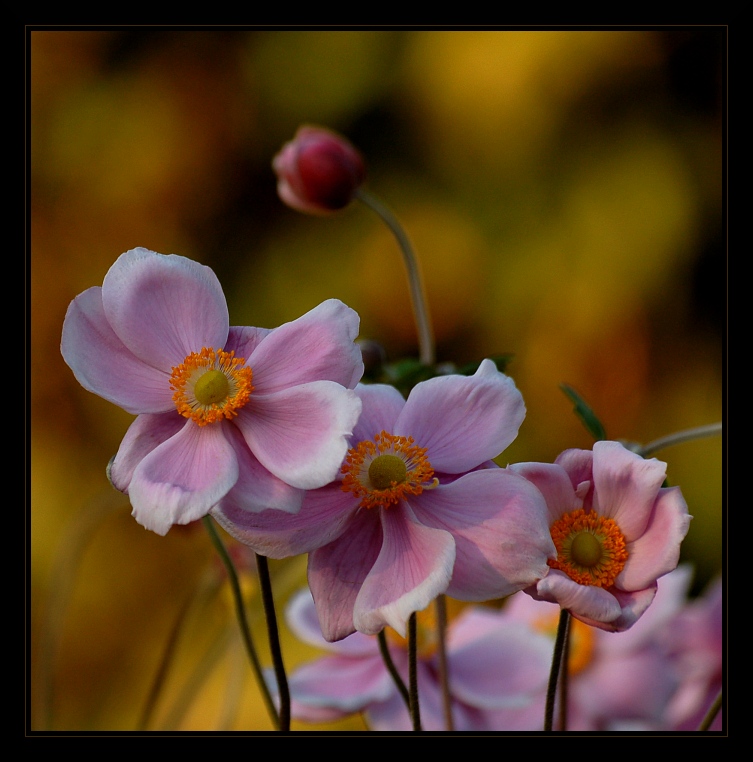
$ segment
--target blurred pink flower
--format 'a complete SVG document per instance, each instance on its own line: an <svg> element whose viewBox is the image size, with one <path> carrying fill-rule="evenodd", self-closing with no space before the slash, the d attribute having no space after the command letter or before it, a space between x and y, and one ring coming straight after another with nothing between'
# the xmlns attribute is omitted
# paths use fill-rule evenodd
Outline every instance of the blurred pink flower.
<svg viewBox="0 0 753 762"><path fill-rule="evenodd" d="M278 193L283 202L294 209L305 213L324 214L341 209L349 204L365 177L365 166L360 154L344 137L328 129L312 126L301 126L292 140L285 144L273 161L273 167L278 179Z"/></svg>
<svg viewBox="0 0 753 762"><path fill-rule="evenodd" d="M106 274L102 287L90 288L74 299L66 313L60 351L81 385L136 416L108 470L114 486L128 494L138 523L164 536L173 524L185 524L206 515L218 501L232 491L251 511L272 507L291 512L300 509L302 490L318 487L334 479L347 449L347 440L362 406L353 390L364 368L355 342L359 321L357 314L337 300L326 301L297 320L274 329L230 327L225 297L212 269L185 258L137 248L122 254Z"/></svg>
<svg viewBox="0 0 753 762"><path fill-rule="evenodd" d="M456 731L489 730L485 712L525 705L546 688L552 649L549 636L532 631L523 623L500 618L493 609L472 607L464 610L449 623L446 638L453 724ZM295 668L289 678L293 718L307 722L323 723L340 719L362 711L369 728L376 731L410 731L412 724L405 703L384 663L376 637L357 632L335 643L327 642L321 634L312 597L307 589L291 598L287 611L287 621L292 631L303 641L326 651L326 655ZM417 676L421 721L424 731L440 731L446 729L436 648L436 629L431 617L426 621L422 615L434 613L432 608L419 616ZM407 687L408 683L408 658L406 642L389 629L386 638L392 661Z"/></svg>
<svg viewBox="0 0 753 762"><path fill-rule="evenodd" d="M632 626L651 603L656 591L656 580L674 569L678 563L681 543L687 533L691 517L679 488L663 488L667 465L655 459L644 459L614 441L596 442L592 450L567 450L557 457L554 464L526 463L512 465L508 469L526 477L542 491L548 507L550 528L558 555L549 574L525 591L537 599L555 602L585 623L610 631L623 631Z"/></svg>
<svg viewBox="0 0 753 762"><path fill-rule="evenodd" d="M234 536L267 557L282 557L310 551L308 577L326 640L336 641L356 631L374 635L388 625L403 635L409 614L423 609L441 592L464 601L481 601L506 596L539 580L548 573L547 559L556 556L546 521L546 507L541 493L523 477L489 462L514 440L525 415L523 400L512 379L499 372L493 362L485 359L474 376L447 375L416 384L406 401L394 387L379 384L358 386L356 392L364 404L338 481L306 494L300 513L294 516L268 512L249 514L230 494L212 514Z"/></svg>
<svg viewBox="0 0 753 762"><path fill-rule="evenodd" d="M577 620L571 620L567 698L567 731L665 730L665 711L679 684L678 672L663 642L662 633L684 607L691 576L691 568L682 566L661 578L653 605L628 632L615 633L592 627ZM524 593L517 593L506 601L499 616L502 621L514 621L527 626L532 634L546 635L550 645L550 656L554 643L560 609L558 604L535 600ZM518 731L539 731L543 729L546 695L545 688L525 707L507 708L487 713L485 721L495 730ZM555 708L555 718L559 717L559 694Z"/></svg>

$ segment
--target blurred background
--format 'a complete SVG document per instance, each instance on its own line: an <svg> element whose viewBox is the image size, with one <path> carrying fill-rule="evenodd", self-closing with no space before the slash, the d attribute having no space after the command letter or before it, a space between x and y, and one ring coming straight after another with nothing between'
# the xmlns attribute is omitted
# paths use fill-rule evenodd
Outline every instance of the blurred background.
<svg viewBox="0 0 753 762"><path fill-rule="evenodd" d="M272 327L296 318L326 298L338 297L361 314L361 337L381 342L390 361L418 354L406 280L395 241L371 210L358 203L331 217L307 217L284 206L277 197L271 159L302 123L323 124L346 135L364 154L368 167L367 188L392 208L412 239L426 279L440 362L469 363L490 355L512 354L508 370L522 392L529 412L518 437L499 462L552 461L562 449L593 445L559 384L573 386L597 413L609 437L645 443L673 432L722 420L726 307L726 229L723 211L726 29L697 27L657 31L172 31L149 27L111 31L30 31L31 231L31 312L30 727L35 730L271 730L246 660L221 566L201 523L159 537L135 524L126 498L110 488L104 471L133 417L80 388L59 352L61 325L70 300L101 280L119 254L136 246L187 256L215 268L227 296L232 324ZM696 566L696 591L723 568L723 446L721 436L664 449L670 484L681 486L694 518L682 557ZM305 583L305 557L270 563L281 620L288 596ZM236 547L262 660L269 664L251 557ZM283 651L289 669L315 654L283 631ZM329 729L365 729L357 716Z"/></svg>

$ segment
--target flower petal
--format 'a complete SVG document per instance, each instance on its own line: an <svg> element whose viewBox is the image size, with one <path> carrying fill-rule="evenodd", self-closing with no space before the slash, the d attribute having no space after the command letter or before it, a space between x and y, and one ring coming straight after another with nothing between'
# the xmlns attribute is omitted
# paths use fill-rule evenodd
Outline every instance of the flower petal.
<svg viewBox="0 0 753 762"><path fill-rule="evenodd" d="M613 622L619 618L622 612L620 604L615 596L608 590L594 586L580 585L558 570L552 569L547 576L538 582L535 587L527 588L526 592L532 595L535 599L558 603L561 608L569 610L572 615L595 626L602 628L605 623Z"/></svg>
<svg viewBox="0 0 753 762"><path fill-rule="evenodd" d="M102 303L102 288L96 287L85 291L74 299L69 306L64 320L61 343L61 350L64 360L72 370L76 378L83 387L133 414L166 412L175 409L172 397L169 374L145 363L133 354L113 331L105 315Z"/></svg>
<svg viewBox="0 0 753 762"><path fill-rule="evenodd" d="M197 426L188 420L179 432L146 455L136 468L127 490L133 509L132 514L140 524L162 535L166 534L173 524L185 524L203 517L231 489L238 477L238 464L234 449L224 434L224 425Z"/></svg>
<svg viewBox="0 0 753 762"><path fill-rule="evenodd" d="M657 590L657 586L655 582L653 585L643 590L632 592L624 592L615 587L610 588L609 592L613 595L621 609L621 613L617 618L610 620L604 620L592 619L586 614L571 612L577 618L589 625L611 632L624 632L635 624L653 601Z"/></svg>
<svg viewBox="0 0 753 762"><path fill-rule="evenodd" d="M361 403L355 393L331 381L317 381L265 395L254 392L246 406L241 409L235 421L251 450L265 468L290 485L302 489L315 489L331 482L336 476L348 449L348 441L361 410Z"/></svg>
<svg viewBox="0 0 753 762"><path fill-rule="evenodd" d="M189 353L199 351L203 348L223 348L227 339L229 327L228 312L224 294L216 276L210 268L178 255L161 255L143 248L137 248L120 255L103 280L102 297L105 314L115 333L130 350L145 363L167 372L182 362Z"/></svg>
<svg viewBox="0 0 753 762"><path fill-rule="evenodd" d="M510 464L506 469L521 475L533 484L542 492L547 505L549 525L561 518L564 514L582 507L582 501L577 497L567 472L560 465L534 462Z"/></svg>
<svg viewBox="0 0 753 762"><path fill-rule="evenodd" d="M359 384L355 390L363 404L362 412L353 431L352 442L357 443L372 439L384 430L388 433L392 433L401 410L405 404L405 400L397 389L389 385L377 384Z"/></svg>
<svg viewBox="0 0 753 762"><path fill-rule="evenodd" d="M270 334L272 329L243 326L245 327L231 326L229 330L229 334L224 349L229 352L233 351L235 356L244 359L248 358L263 339Z"/></svg>
<svg viewBox="0 0 753 762"><path fill-rule="evenodd" d="M308 565L308 582L315 601L322 632L327 641L341 640L355 631L353 616L355 603L362 584L379 555L382 544L382 529L378 510L364 510L356 513L349 522L345 530L336 540L310 553Z"/></svg>
<svg viewBox="0 0 753 762"><path fill-rule="evenodd" d="M110 480L116 488L123 492L127 492L135 470L141 461L157 447L178 433L186 425L186 419L175 412L162 414L146 414L138 416L128 429L121 443L116 455L112 460L108 470L108 475Z"/></svg>
<svg viewBox="0 0 753 762"><path fill-rule="evenodd" d="M443 529L451 533L456 542L456 561L447 594L461 600L482 601L506 596L536 582L548 574L547 557L556 558L556 553L548 527L546 507L542 494L525 478L506 469L489 469L469 473L454 481L423 492L409 500L418 520L426 526Z"/></svg>
<svg viewBox="0 0 753 762"><path fill-rule="evenodd" d="M407 618L413 613L424 609L439 594L447 589L455 559L455 542L449 532L425 526L418 522L407 504L402 503L392 508L380 511L384 539L377 559L364 581L355 603L353 621L356 629L367 634L376 634L389 625L405 638Z"/></svg>
<svg viewBox="0 0 753 762"><path fill-rule="evenodd" d="M470 470L487 460L497 457L515 438L526 413L523 399L511 378L499 372L491 360L484 360L472 377L456 375L436 377L423 382L413 388L395 426L394 434L413 437L419 446L427 448L427 456L436 472L458 473Z"/></svg>
<svg viewBox="0 0 753 762"><path fill-rule="evenodd" d="M364 367L360 349L354 342L358 335L360 319L356 312L337 299L328 299L299 318L275 329L261 341L248 359L254 373L254 385L259 394L269 394L312 381L327 380L336 382L347 388L354 388L363 374Z"/></svg>
<svg viewBox="0 0 753 762"><path fill-rule="evenodd" d="M601 441L594 444L593 451L594 509L602 515L614 519L628 542L635 540L643 534L649 521L655 500L666 475L666 464L653 458L646 460L616 442Z"/></svg>
<svg viewBox="0 0 753 762"><path fill-rule="evenodd" d="M238 501L234 488L211 510L212 515L229 534L258 553L271 558L284 558L312 551L330 543L340 535L356 507L352 497L344 493L337 486L323 488L306 493L300 511L293 513L272 509L255 512L247 510Z"/></svg>
<svg viewBox="0 0 753 762"><path fill-rule="evenodd" d="M625 591L639 590L650 586L660 577L676 568L679 560L681 544L688 531L691 519L687 506L679 487L660 489L647 527L644 533L634 541L627 543L628 558L624 568L615 581L617 587Z"/></svg>

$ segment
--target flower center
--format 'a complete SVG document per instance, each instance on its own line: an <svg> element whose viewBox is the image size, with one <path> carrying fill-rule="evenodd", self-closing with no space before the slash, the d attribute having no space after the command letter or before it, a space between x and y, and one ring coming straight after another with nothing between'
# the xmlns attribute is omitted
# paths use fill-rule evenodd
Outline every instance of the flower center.
<svg viewBox="0 0 753 762"><path fill-rule="evenodd" d="M174 391L173 398L177 411L186 418L190 418L201 426L237 415L237 411L246 404L253 390L251 368L245 367L245 359L234 357L234 353L218 349L204 348L198 353L191 353L180 365L172 368L170 386Z"/></svg>
<svg viewBox="0 0 753 762"><path fill-rule="evenodd" d="M564 515L551 526L550 531L558 554L556 561L548 561L549 567L561 570L578 584L605 587L613 585L616 578L622 570L628 557L625 540L616 522L612 519L579 509Z"/></svg>
<svg viewBox="0 0 753 762"><path fill-rule="evenodd" d="M363 441L348 451L341 470L344 475L341 489L352 493L361 500L360 507L370 508L378 506L386 508L390 505L396 504L407 494L418 495L426 488L433 488L439 483L426 456L426 449L415 445L413 438L392 435L383 431L371 440Z"/></svg>

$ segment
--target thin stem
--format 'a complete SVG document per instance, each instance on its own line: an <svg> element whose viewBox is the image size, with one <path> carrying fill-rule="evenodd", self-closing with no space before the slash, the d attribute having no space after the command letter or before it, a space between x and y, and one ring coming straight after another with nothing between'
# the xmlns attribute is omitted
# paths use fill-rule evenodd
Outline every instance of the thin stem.
<svg viewBox="0 0 753 762"><path fill-rule="evenodd" d="M404 701L409 712L411 711L411 704L409 692L398 671L390 655L385 633L384 629L378 633L378 641L381 655L386 666L396 686Z"/></svg>
<svg viewBox="0 0 753 762"><path fill-rule="evenodd" d="M433 365L435 361L435 349L427 300L418 262L409 239L396 217L388 207L361 187L354 196L375 212L390 229L397 240L402 254L408 277L412 305L418 333L419 349L419 360L426 365Z"/></svg>
<svg viewBox="0 0 753 762"><path fill-rule="evenodd" d="M267 558L257 553L256 558L267 626L270 650L278 686L280 700L279 731L290 731L290 694L280 646L279 634Z"/></svg>
<svg viewBox="0 0 753 762"><path fill-rule="evenodd" d="M553 727L553 721L556 693L567 631L569 622L569 612L565 609L561 608L553 654L552 664L548 686L546 700L544 730L548 732L552 731Z"/></svg>
<svg viewBox="0 0 753 762"><path fill-rule="evenodd" d="M417 679L417 616L414 611L410 616L408 622L408 642L409 676L410 713L414 731L422 731L421 725Z"/></svg>
<svg viewBox="0 0 753 762"><path fill-rule="evenodd" d="M671 446L698 439L713 436L721 433L723 429L722 421L717 423L697 427L674 433L658 439L648 444L638 448L637 453L644 457Z"/></svg>
<svg viewBox="0 0 753 762"><path fill-rule="evenodd" d="M451 699L449 688L449 674L446 649L447 609L445 596L441 593L435 600L437 622L436 626L437 630L438 656L439 677L442 694L445 725L447 731L452 732L454 728Z"/></svg>
<svg viewBox="0 0 753 762"><path fill-rule="evenodd" d="M698 731L707 731L710 727L720 710L722 705L722 690L718 694L698 728Z"/></svg>
<svg viewBox="0 0 753 762"><path fill-rule="evenodd" d="M570 619L568 616L568 623L564 639L560 670L559 688L560 694L559 729L566 732L568 723L568 698L569 676L569 664L570 646L571 640L570 636L571 630L570 623Z"/></svg>
<svg viewBox="0 0 753 762"><path fill-rule="evenodd" d="M236 607L236 611L246 649L259 687L271 718L275 726L280 729L281 725L278 713L263 674L263 670L255 648L246 616L244 603L236 569L210 517L205 515L203 522L213 543L225 566L230 583Z"/></svg>

